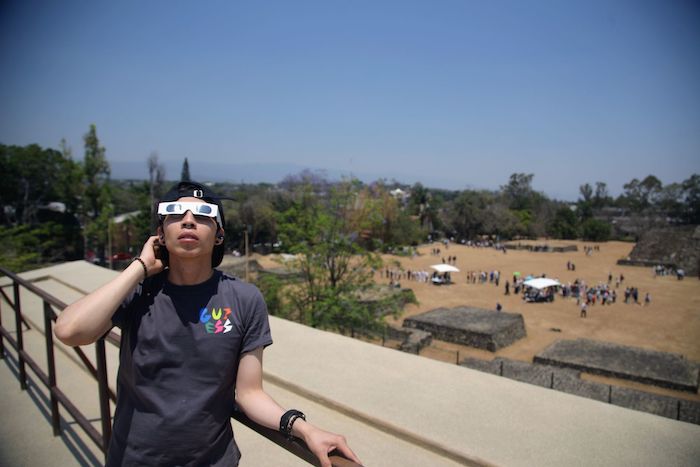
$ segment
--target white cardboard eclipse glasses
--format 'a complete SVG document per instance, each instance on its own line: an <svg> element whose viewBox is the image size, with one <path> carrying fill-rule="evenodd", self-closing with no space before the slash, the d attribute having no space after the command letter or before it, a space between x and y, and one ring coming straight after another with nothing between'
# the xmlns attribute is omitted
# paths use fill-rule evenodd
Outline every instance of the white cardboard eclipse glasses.
<svg viewBox="0 0 700 467"><path fill-rule="evenodd" d="M216 219L219 225L221 226L221 217L219 212L219 208L216 204L192 202L171 201L173 202L162 202L158 204L158 209L157 213L162 216L173 215L180 216L184 215L187 211L191 211L194 216L202 216Z"/></svg>

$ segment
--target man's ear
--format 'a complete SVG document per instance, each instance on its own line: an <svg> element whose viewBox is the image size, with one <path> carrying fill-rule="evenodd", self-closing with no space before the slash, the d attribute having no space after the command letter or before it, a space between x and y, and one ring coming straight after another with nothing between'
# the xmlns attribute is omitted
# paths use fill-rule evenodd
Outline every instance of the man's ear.
<svg viewBox="0 0 700 467"><path fill-rule="evenodd" d="M223 228L219 228L217 232L216 237L215 244L218 245L222 244L224 241L224 230Z"/></svg>
<svg viewBox="0 0 700 467"><path fill-rule="evenodd" d="M163 227L159 225L157 228L156 233L157 237L158 235L158 240L161 245L164 245L165 243L164 232L162 228Z"/></svg>

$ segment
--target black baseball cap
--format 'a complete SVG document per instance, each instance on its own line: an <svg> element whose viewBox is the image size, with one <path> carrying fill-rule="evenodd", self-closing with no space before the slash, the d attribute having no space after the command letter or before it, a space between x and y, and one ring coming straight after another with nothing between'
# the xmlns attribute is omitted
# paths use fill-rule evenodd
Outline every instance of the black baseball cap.
<svg viewBox="0 0 700 467"><path fill-rule="evenodd" d="M221 200L227 198L218 196L208 186L192 181L181 181L173 186L158 202L176 201L181 198L186 197L192 197L201 199L209 203L217 204L221 219L221 225L218 226L224 229L225 223L224 212ZM223 243L214 246L212 257L212 267L218 267L223 259L225 247Z"/></svg>

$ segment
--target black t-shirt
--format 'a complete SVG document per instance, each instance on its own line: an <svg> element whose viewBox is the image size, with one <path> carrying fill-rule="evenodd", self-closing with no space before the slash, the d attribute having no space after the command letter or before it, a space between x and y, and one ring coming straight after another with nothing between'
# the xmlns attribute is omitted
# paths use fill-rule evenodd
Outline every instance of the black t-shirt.
<svg viewBox="0 0 700 467"><path fill-rule="evenodd" d="M233 438L230 421L235 402L235 382L241 354L272 343L266 306L261 294L255 286L237 280L215 270L211 278L203 283L191 286L177 286L167 281L167 271L148 279L134 290L113 316L112 323L121 328L122 336L117 384L117 401L112 438L108 455L108 465L237 465L240 453Z"/></svg>

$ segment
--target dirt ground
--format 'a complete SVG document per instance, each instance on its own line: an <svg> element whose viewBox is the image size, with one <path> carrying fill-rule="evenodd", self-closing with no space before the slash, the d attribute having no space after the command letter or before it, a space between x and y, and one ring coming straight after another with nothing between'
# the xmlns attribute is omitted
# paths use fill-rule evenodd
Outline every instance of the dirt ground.
<svg viewBox="0 0 700 467"><path fill-rule="evenodd" d="M413 289L419 305L408 305L400 318L390 321L398 326L407 317L440 307L473 306L495 311L497 302L501 304L504 311L523 314L528 336L495 353L440 341L420 352L422 356L453 362L468 356L489 360L497 356L531 362L535 354L559 339L586 338L680 354L693 361L700 362L700 281L696 276L678 280L673 276L654 276L650 267L617 266L617 260L628 256L635 244L620 242L609 242L596 244L574 241L550 241L540 240L520 243L555 246L578 245L578 251L562 253L509 250L505 253L491 248L477 248L452 243L447 247L437 243L419 247L417 257L384 256L385 265L390 268L398 262L405 270L433 272L429 265L442 263L442 257L457 256L456 265L461 271L452 275L453 284L440 286L402 279L400 287ZM624 279L617 290L618 300L614 305L589 305L587 318L581 318L576 299L557 296L553 303L525 303L519 295L504 295L505 280L511 281L515 271L524 275L545 276L567 283L581 278L590 286L607 282L609 273L615 278L623 273ZM501 271L500 284L467 284L466 279L468 271L493 271ZM652 299L649 306L624 303L624 288L638 287L640 303L648 291ZM698 395L647 387L635 383L619 382L625 386L641 387L645 390L699 400ZM587 256L583 247L596 245L597 249ZM376 274L377 283L388 283L389 279ZM575 263L576 271L567 270L567 260ZM441 248L440 256L430 254L433 248ZM592 377L588 379L611 382L610 378Z"/></svg>

